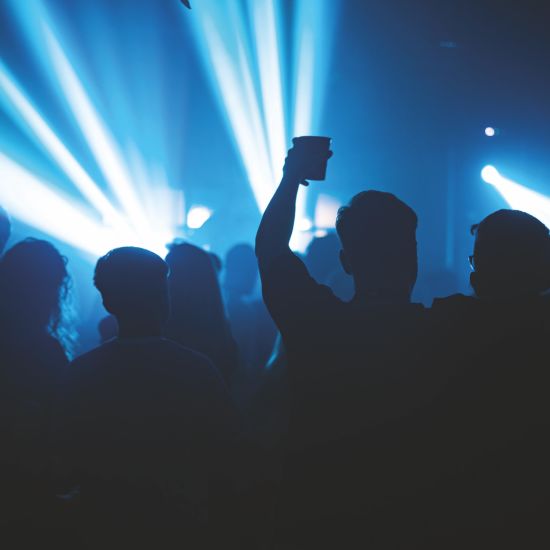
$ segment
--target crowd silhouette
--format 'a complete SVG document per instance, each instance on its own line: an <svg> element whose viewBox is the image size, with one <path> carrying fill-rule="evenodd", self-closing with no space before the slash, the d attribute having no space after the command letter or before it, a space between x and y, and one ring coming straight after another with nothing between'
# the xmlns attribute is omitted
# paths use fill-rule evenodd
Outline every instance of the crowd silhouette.
<svg viewBox="0 0 550 550"><path fill-rule="evenodd" d="M165 259L135 246L114 249L97 261L93 280L108 315L99 323L98 347L78 356L68 262L49 241L26 238L4 251L0 260L0 503L0 536L3 548L234 548L245 549L392 548L546 548L550 455L545 435L549 417L547 347L550 328L550 233L543 223L523 211L499 210L472 227L471 294L440 297L429 307L410 301L417 277L417 214L392 193L370 190L359 193L337 213L335 232L314 241L304 259L290 250L297 193L315 165L327 162L332 153L295 147L288 152L283 178L261 220L254 247L238 243L222 259L187 242L173 242ZM0 254L10 237L10 217L0 208Z"/></svg>

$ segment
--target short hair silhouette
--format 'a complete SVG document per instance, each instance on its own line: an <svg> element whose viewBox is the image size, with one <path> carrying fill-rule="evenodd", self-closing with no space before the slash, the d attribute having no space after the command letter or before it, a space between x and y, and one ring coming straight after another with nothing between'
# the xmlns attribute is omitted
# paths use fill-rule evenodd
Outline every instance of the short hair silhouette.
<svg viewBox="0 0 550 550"><path fill-rule="evenodd" d="M2 253L8 241L11 234L11 223L10 218L8 214L4 208L0 205L0 254Z"/></svg>
<svg viewBox="0 0 550 550"><path fill-rule="evenodd" d="M549 230L541 221L527 213L517 210L501 209L489 215L478 224L472 226L471 231L475 236L474 250L472 265L474 271L471 275L471 283L477 295L481 297L498 297L518 295L538 294L550 287L550 241Z"/></svg>
<svg viewBox="0 0 550 550"><path fill-rule="evenodd" d="M152 252L138 247L122 247L113 250L99 259L96 265L94 276L94 284L101 294L106 309L117 318L126 318L136 316L152 316L158 320L166 320L168 313L167 278L169 271L167 264L159 256Z"/></svg>
<svg viewBox="0 0 550 550"><path fill-rule="evenodd" d="M234 246L227 252L225 260L225 269L224 288L229 291L241 296L247 295L253 292L259 276L256 256L252 246L245 243L241 243Z"/></svg>
<svg viewBox="0 0 550 550"><path fill-rule="evenodd" d="M58 339L69 354L76 338L69 324L69 306L68 299L71 287L71 281L67 268L67 259L50 243L44 240L29 238L16 244L7 251L0 261L0 308L4 323L20 326L29 331L46 329L51 335Z"/></svg>
<svg viewBox="0 0 550 550"><path fill-rule="evenodd" d="M391 193L369 190L355 195L348 205L339 209L336 222L336 229L341 241L344 254L343 263L345 269L353 274L356 280L360 279L366 287L375 290L379 288L411 292L417 278L417 251L416 232L418 220L415 212L406 204Z"/></svg>

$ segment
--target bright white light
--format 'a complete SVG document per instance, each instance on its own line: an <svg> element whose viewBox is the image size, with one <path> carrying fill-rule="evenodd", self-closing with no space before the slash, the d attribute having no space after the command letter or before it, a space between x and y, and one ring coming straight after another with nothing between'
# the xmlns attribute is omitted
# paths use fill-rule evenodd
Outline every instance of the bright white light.
<svg viewBox="0 0 550 550"><path fill-rule="evenodd" d="M313 227L313 223L310 219L306 218L301 218L303 219L298 220L296 227L299 231L305 232L310 231Z"/></svg>
<svg viewBox="0 0 550 550"><path fill-rule="evenodd" d="M204 43L202 50L208 66L212 69L211 75L226 116L232 130L253 192L260 211L264 211L278 182L274 181L259 104L252 78L252 70L243 37L238 35L239 28L242 32L242 23L239 15L235 13L235 4L231 2L226 4L206 0L198 7L195 20L198 41Z"/></svg>
<svg viewBox="0 0 550 550"><path fill-rule="evenodd" d="M317 238L322 238L327 236L328 235L328 231L325 229L319 229L314 232L314 236Z"/></svg>
<svg viewBox="0 0 550 550"><path fill-rule="evenodd" d="M485 135L489 137L491 137L495 136L495 129L491 127L486 127L485 130Z"/></svg>
<svg viewBox="0 0 550 550"><path fill-rule="evenodd" d="M501 177L498 171L495 167L491 165L487 165L482 169L481 174L482 179L487 183L494 185L500 181Z"/></svg>
<svg viewBox="0 0 550 550"><path fill-rule="evenodd" d="M508 204L510 208L522 211L530 214L538 219L550 228L550 198L544 195L534 191L516 182L499 175L498 179L492 184L495 188Z"/></svg>
<svg viewBox="0 0 550 550"><path fill-rule="evenodd" d="M324 94L326 87L327 69L329 65L328 60L332 35L331 26L334 22L334 12L329 18L329 0L295 0L295 17L294 38L296 46L294 53L294 92L293 97L294 105L293 136L314 135L319 132L318 122L323 106Z"/></svg>
<svg viewBox="0 0 550 550"><path fill-rule="evenodd" d="M278 20L276 8L273 0L255 0L252 4L256 50L257 56L263 107L269 148L272 173L274 182L278 182L282 175L283 160L286 152L286 139L284 109L283 104L282 71L280 66Z"/></svg>
<svg viewBox="0 0 550 550"><path fill-rule="evenodd" d="M0 60L0 86L21 118L20 122L26 122L28 128L23 125L24 129L31 129L33 137L37 139L88 201L101 213L104 219L115 225L124 226L119 215L97 185L61 141L28 99Z"/></svg>
<svg viewBox="0 0 550 550"><path fill-rule="evenodd" d="M201 228L212 215L212 210L204 206L192 206L187 215L187 226L191 229L197 229Z"/></svg>
<svg viewBox="0 0 550 550"><path fill-rule="evenodd" d="M40 230L49 235L87 252L97 257L104 254L113 248L130 242L123 236L90 219L85 212L74 205L73 201L52 190L54 186L50 183L43 181L5 155L0 152L0 170L4 184L0 186L0 203L16 218L27 224Z"/></svg>
<svg viewBox="0 0 550 550"><path fill-rule="evenodd" d="M260 211L264 211L281 177L283 159L291 137L315 134L325 80L327 65L325 51L329 39L327 30L328 0L296 0L293 63L295 69L293 86L288 90L283 79L286 71L283 43L279 26L281 19L279 15L280 3L276 0L246 0L243 4L248 7L249 21L236 2L221 2L217 0L201 0L192 21L198 42L223 109L231 128ZM305 215L305 190L301 190L296 206L297 220ZM293 136L286 135L286 119L290 120ZM292 110L285 106L284 99L290 95Z"/></svg>
<svg viewBox="0 0 550 550"><path fill-rule="evenodd" d="M330 229L334 228L338 210L343 204L334 197L324 194L320 194L317 200L315 211L315 225L319 228Z"/></svg>
<svg viewBox="0 0 550 550"><path fill-rule="evenodd" d="M84 87L51 29L43 22L43 28L46 38L46 43L58 78L66 100L93 154L95 159L111 188L128 214L136 229L143 235L147 233L149 226L141 205L135 193L132 182L117 144L95 108Z"/></svg>

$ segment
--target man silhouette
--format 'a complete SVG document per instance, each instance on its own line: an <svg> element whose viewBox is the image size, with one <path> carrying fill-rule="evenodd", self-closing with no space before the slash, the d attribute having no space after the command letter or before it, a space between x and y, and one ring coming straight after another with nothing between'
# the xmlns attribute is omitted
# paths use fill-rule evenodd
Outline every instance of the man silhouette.
<svg viewBox="0 0 550 550"><path fill-rule="evenodd" d="M440 355L437 362L444 367L448 379L433 409L434 435L434 456L438 456L441 475L433 501L438 504L429 512L442 537L454 532L454 547L548 546L549 541L544 514L550 482L547 465L550 458L546 443L541 437L550 422L547 394L550 377L547 363L550 313L549 305L544 293L550 285L550 238L548 228L533 216L517 210L498 210L471 229L475 237L474 252L470 259L472 270L470 280L476 296L457 295L435 301L430 313L433 323L433 338Z"/></svg>
<svg viewBox="0 0 550 550"><path fill-rule="evenodd" d="M265 302L281 333L288 356L288 371L291 402L291 421L282 500L286 541L299 542L305 547L356 544L356 539L376 541L389 526L384 521L396 521L394 505L396 492L404 490L403 430L398 421L410 408L412 394L422 394L410 386L415 382L415 365L418 354L418 327L424 313L422 306L411 304L410 298L417 274L416 213L393 194L368 190L355 196L348 206L339 211L336 226L342 245L340 258L345 271L354 279L355 295L349 304L338 299L329 288L316 282L309 274L304 264L289 248L295 213L295 203L299 185L303 182L312 159L293 149L288 154L281 183L265 212L258 231L256 245Z"/></svg>
<svg viewBox="0 0 550 550"><path fill-rule="evenodd" d="M227 478L225 474L231 460L232 438L234 434L233 413L225 387L217 371L205 357L163 338L162 334L169 310L167 284L168 266L159 256L141 248L126 247L113 250L97 262L94 279L106 309L118 322L119 336L73 361L63 417L66 449L81 489L81 496L87 524L95 528L87 534L98 542L106 538L113 547L170 547L186 543L200 548L215 530L217 509Z"/></svg>

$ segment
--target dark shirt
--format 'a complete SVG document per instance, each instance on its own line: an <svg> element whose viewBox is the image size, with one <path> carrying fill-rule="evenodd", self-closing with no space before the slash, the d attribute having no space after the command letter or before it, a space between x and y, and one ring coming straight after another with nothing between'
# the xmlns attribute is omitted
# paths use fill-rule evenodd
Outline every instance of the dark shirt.
<svg viewBox="0 0 550 550"><path fill-rule="evenodd" d="M360 305L354 302L343 302L327 287L314 281L300 260L290 252L279 257L267 266L260 266L264 300L281 333L288 356L288 372L291 409L289 445L285 470L287 491L286 514L295 516L294 521L360 517L377 514L394 500L397 492L404 490L405 471L403 456L407 434L402 421L425 397L426 390L421 383L418 368L422 364L421 341L423 306L415 304L380 304Z"/></svg>
<svg viewBox="0 0 550 550"><path fill-rule="evenodd" d="M194 323L192 318L186 320L182 325L176 320L169 321L167 329L167 336L172 340L185 347L205 355L213 364L220 373L226 385L230 386L234 375L238 368L239 360L239 351L230 329L229 323L225 318L219 330L215 331L201 323Z"/></svg>
<svg viewBox="0 0 550 550"><path fill-rule="evenodd" d="M479 546L530 546L542 536L549 543L544 516L548 511L547 497L550 486L548 468L550 449L545 436L550 425L548 346L550 335L550 304L544 299L487 301L461 295L435 301L430 314L435 345L434 352L438 354L446 379L431 415L434 464L440 475L434 500L438 505L431 512L435 525L443 531L455 533L456 547L472 546L471 541L476 539Z"/></svg>
<svg viewBox="0 0 550 550"><path fill-rule="evenodd" d="M77 359L70 365L71 378L65 393L61 432L65 451L81 485L82 500L94 518L101 517L107 522L114 517L121 518L122 510L132 525L139 526L141 521L168 529L177 525L181 531L206 525L217 493L228 480L235 429L233 410L220 375L207 358L168 340L160 338L118 338L110 341Z"/></svg>
<svg viewBox="0 0 550 550"><path fill-rule="evenodd" d="M1 459L3 464L2 473L9 471L9 476L13 478L16 470L25 476L42 474L49 468L50 440L50 424L59 388L67 369L68 359L59 342L44 331L12 331L6 328L0 339L0 429L2 433L3 448Z"/></svg>
<svg viewBox="0 0 550 550"><path fill-rule="evenodd" d="M54 492L52 476L52 445L51 422L60 385L68 365L68 360L60 344L44 330L31 331L27 326L20 330L5 327L0 336L0 439L1 443L0 460L0 541L10 545L4 537L9 537L6 525L15 525L24 518L26 528L43 519L46 511L51 510ZM20 529L15 528L13 533L19 544L23 544Z"/></svg>

